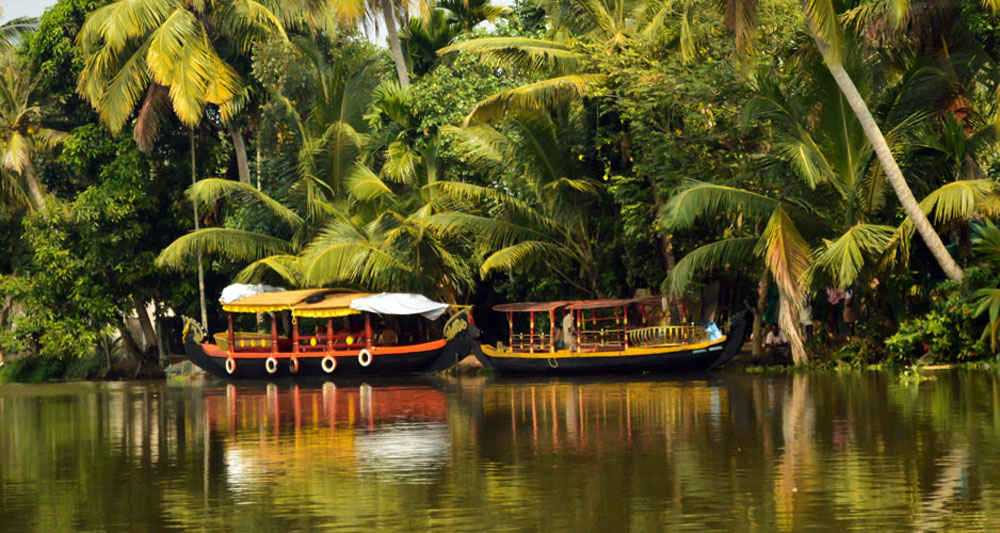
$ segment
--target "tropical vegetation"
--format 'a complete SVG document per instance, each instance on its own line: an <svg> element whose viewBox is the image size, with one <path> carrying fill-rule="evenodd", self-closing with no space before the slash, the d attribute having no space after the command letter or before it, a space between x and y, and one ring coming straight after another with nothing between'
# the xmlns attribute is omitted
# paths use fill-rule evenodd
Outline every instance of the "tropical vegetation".
<svg viewBox="0 0 1000 533"><path fill-rule="evenodd" d="M233 281L417 292L450 302L475 304L488 335L505 335L488 308L498 301L631 296L641 289L667 296L669 321L720 321L746 308L755 314L754 356L759 356L763 325L777 322L790 339L795 364L827 359L965 360L995 357L1000 346L1000 302L997 215L1000 23L996 2L778 1L772 3L644 0L524 0L506 8L484 0L341 2L61 0L37 20L16 20L0 26L0 244L0 354L64 361L102 357L102 372L157 371L176 346L174 325L181 315L196 316L211 330L224 319L213 295Z"/></svg>

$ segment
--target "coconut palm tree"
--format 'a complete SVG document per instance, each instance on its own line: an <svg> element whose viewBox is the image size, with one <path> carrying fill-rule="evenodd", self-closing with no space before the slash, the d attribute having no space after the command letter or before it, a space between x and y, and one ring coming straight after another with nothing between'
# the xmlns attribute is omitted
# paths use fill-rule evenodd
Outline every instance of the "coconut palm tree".
<svg viewBox="0 0 1000 533"><path fill-rule="evenodd" d="M896 250L905 249L913 232L909 218L898 228L883 223L892 217L884 207L884 174L879 171L876 154L860 133L862 126L855 117L833 76L818 64L803 72L807 80L795 83L806 90L791 96L768 76L759 76L753 97L744 110L744 120L770 124L771 153L792 171L794 179L781 181L780 192L771 194L694 181L682 186L660 214L666 227L688 227L705 215L727 216L743 225L740 236L705 245L685 255L670 275L671 291L681 291L696 271L726 265L738 265L759 259L779 286L781 327L789 335L796 365L807 361L798 333L797 318L804 290L815 276L825 277L830 285L848 288L864 275L871 276L892 264L886 259L897 258ZM968 180L947 184L928 195L919 205L923 214L934 213L939 224L970 216L987 203L994 186L989 180ZM881 92L882 122L894 147L901 150L906 133L921 126L925 115L898 113L895 108L908 84L924 74L916 68L902 82ZM850 67L871 100L875 94L870 74L879 70L854 61ZM756 222L766 225L761 233L746 232Z"/></svg>
<svg viewBox="0 0 1000 533"><path fill-rule="evenodd" d="M378 175L365 165L357 165L348 180L348 188L353 204L349 213L337 217L326 226L304 251L303 258L306 279L313 285L350 284L373 290L419 292L454 303L472 284L474 270L469 259L472 243L465 231L437 224L437 217L447 216L450 205L438 192L438 187L449 182L440 181L439 141L431 140L422 148L396 147ZM391 160L405 157L407 164L401 164Z"/></svg>
<svg viewBox="0 0 1000 533"><path fill-rule="evenodd" d="M468 118L493 119L510 108L542 109L556 102L588 94L605 79L602 73L584 73L577 70L584 56L568 37L580 40L597 36L608 46L615 46L632 36L641 35L646 37L659 35L668 16L679 9L672 4L627 3L623 0L600 1L588 0L552 1L545 4L554 19L553 25L557 38L547 40L509 38L475 39L445 48L440 53L459 51L481 55L489 61L507 66L515 65L537 69L541 65L556 73L554 77L498 93L479 102ZM887 180L914 226L945 273L952 279L962 279L962 270L946 250L939 236L921 210L867 104L843 65L846 39L835 3L830 0L802 0L802 5L809 32L827 68L845 97L845 101L857 118L863 133L871 144ZM746 49L755 29L757 4L755 0L722 3L726 24L735 31L738 46ZM685 6L678 22L677 39L679 53L694 55L690 12ZM909 2L900 2L900 9L908 8Z"/></svg>
<svg viewBox="0 0 1000 533"><path fill-rule="evenodd" d="M163 250L157 260L158 265L174 268L185 268L192 257L202 254L224 257L234 262L249 264L238 279L260 279L267 276L276 276L284 282L298 287L307 284L299 264L298 255L332 217L347 208L341 199L347 174L360 154L360 149L367 123L362 115L370 101L376 74L366 65L351 69L343 60L328 62L311 41L296 39L302 59L311 63L313 95L308 109L297 108L285 95L273 94L274 101L283 107L293 127L295 141L298 145L298 161L294 168L296 179L279 200L248 184L220 179L206 179L193 184L188 193L196 205L209 206L228 198L238 199L242 205L254 207L270 221L271 233L224 227L198 229L176 240Z"/></svg>
<svg viewBox="0 0 1000 533"><path fill-rule="evenodd" d="M463 32L468 33L485 20L491 22L504 15L506 11L505 7L492 5L491 0L442 0L437 2L436 6L449 12L449 19Z"/></svg>
<svg viewBox="0 0 1000 533"><path fill-rule="evenodd" d="M33 158L37 151L53 147L66 138L66 133L45 127L41 107L36 103L39 96L36 92L37 81L32 80L29 72L20 63L13 49L0 50L0 120L0 192L8 205L27 205L31 208L45 210L46 204L43 188L34 168Z"/></svg>
<svg viewBox="0 0 1000 533"><path fill-rule="evenodd" d="M662 39L664 45L676 47L686 57L694 57L694 43L690 22L694 10L674 3L662 3L652 0L542 0L538 3L545 9L552 24L548 38L508 37L483 37L460 42L437 51L441 55L462 52L478 56L485 63L497 68L514 69L532 76L536 80L521 86L499 92L478 102L466 119L467 124L475 120L495 121L501 119L506 112L539 111L591 94L608 78L605 72L593 71L586 59L595 49L603 53L612 53L630 41L659 42L663 36L662 29L666 20L679 20L677 39Z"/></svg>
<svg viewBox="0 0 1000 533"><path fill-rule="evenodd" d="M287 39L286 29L306 25L326 30L334 27L334 12L326 3L306 2L261 3L251 0L229 0L222 2L192 2L176 0L117 0L91 12L76 38L85 58L78 82L78 91L97 110L100 120L116 134L139 106L137 126L133 129L140 146L148 148L156 130L157 111L169 106L184 125L194 127L199 123L208 105L217 105L223 121L228 127L237 153L238 171L241 181L249 183L249 168L242 134L233 121L248 99L247 82L233 65L241 58L248 57L254 43L269 38Z"/></svg>
<svg viewBox="0 0 1000 533"><path fill-rule="evenodd" d="M427 18L415 17L410 19L409 23L400 36L409 72L416 76L421 76L432 70L439 60L436 51L447 46L462 31L449 20L447 12L441 9L433 9Z"/></svg>
<svg viewBox="0 0 1000 533"><path fill-rule="evenodd" d="M461 128L450 128L445 131L455 137L457 150L474 162L493 179L495 186L489 187L463 183L438 184L437 189L447 196L460 201L485 202L492 207L489 217L467 211L439 215L434 222L444 228L465 228L477 235L487 255L480 268L481 275L485 276L494 271L520 271L537 266L542 266L582 292L600 296L595 248L588 208L597 200L603 189L599 182L588 177L582 171L580 157L571 151L572 140L581 133L581 117L574 113L561 113L562 119L553 119L546 113L524 113L508 120L502 129L483 124Z"/></svg>

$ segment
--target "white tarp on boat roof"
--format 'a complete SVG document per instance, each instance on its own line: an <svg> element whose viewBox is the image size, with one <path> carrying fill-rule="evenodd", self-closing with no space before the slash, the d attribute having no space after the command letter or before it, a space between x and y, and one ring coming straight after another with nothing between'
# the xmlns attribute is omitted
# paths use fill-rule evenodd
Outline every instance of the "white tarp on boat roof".
<svg viewBox="0 0 1000 533"><path fill-rule="evenodd" d="M429 320L437 320L450 305L433 301L420 294L402 293L381 293L354 300L349 306L353 309L359 311L391 315L411 315L418 314Z"/></svg>
<svg viewBox="0 0 1000 533"><path fill-rule="evenodd" d="M228 304L243 298L257 294L269 292L274 292L285 291L286 289L263 284L242 284L236 283L228 286L223 289L219 301L223 304Z"/></svg>

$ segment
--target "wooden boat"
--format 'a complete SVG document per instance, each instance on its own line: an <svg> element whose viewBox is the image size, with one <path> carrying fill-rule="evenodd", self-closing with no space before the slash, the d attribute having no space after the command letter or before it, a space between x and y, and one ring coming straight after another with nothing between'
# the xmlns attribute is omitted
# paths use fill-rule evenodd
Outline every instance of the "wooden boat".
<svg viewBox="0 0 1000 533"><path fill-rule="evenodd" d="M195 321L188 319L183 333L186 355L192 362L212 375L227 379L263 379L320 376L330 377L379 376L440 372L471 353L479 333L466 307L462 309L431 301L419 295L392 293L375 295L366 293L340 292L328 289L310 289L253 294L224 305L223 309L228 312L228 331L214 335L214 343L203 342L205 335ZM270 315L270 333L238 332L235 327L236 315L266 313ZM376 322L387 322L386 317L398 324L408 323L412 328L400 333L388 327L375 329ZM441 316L446 308L455 311L442 327L432 327L431 322ZM285 321L290 333L284 336L279 335L279 320ZM441 331L441 336L431 339L427 331ZM305 322L313 323L315 330L302 327Z"/></svg>
<svg viewBox="0 0 1000 533"><path fill-rule="evenodd" d="M642 323L646 317L645 309L653 304L659 305L659 298L503 304L493 309L507 314L510 335L508 345L484 346L476 354L484 366L502 373L554 374L575 373L621 373L654 372L688 373L709 371L721 367L738 353L752 324L746 311L733 315L727 335L712 340L708 328L701 326L648 326ZM577 333L577 346L569 347L556 342L559 327L556 321L557 311L571 313ZM527 314L530 323L528 333L515 331L515 315ZM536 327L536 315L544 322ZM634 322L629 322L630 310ZM636 315L641 316L636 324Z"/></svg>

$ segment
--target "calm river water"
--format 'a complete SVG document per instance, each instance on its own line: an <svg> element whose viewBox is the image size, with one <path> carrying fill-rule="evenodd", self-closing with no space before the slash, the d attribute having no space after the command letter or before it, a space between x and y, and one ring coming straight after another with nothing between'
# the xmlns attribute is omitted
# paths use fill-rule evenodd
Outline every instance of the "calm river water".
<svg viewBox="0 0 1000 533"><path fill-rule="evenodd" d="M1000 377L992 372L937 372L933 381L907 384L888 374L768 376L723 375L701 380L634 379L511 381L480 379L323 384L181 385L150 383L0 385L0 527L1 531L178 530L284 531L289 529L360 530L514 530L803 529L1000 529Z"/></svg>

